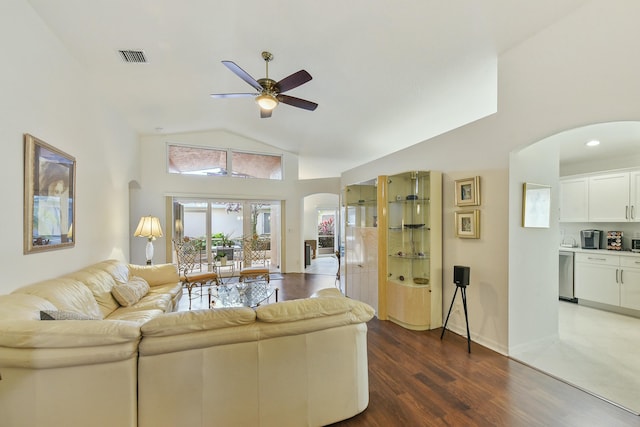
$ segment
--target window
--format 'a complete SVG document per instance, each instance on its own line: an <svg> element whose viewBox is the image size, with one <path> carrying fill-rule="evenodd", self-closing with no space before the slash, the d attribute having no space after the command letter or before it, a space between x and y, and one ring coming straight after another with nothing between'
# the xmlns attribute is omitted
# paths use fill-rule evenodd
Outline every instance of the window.
<svg viewBox="0 0 640 427"><path fill-rule="evenodd" d="M240 152L232 151L232 170L233 176L248 178L260 178L278 180L282 180L282 160L281 156Z"/></svg>
<svg viewBox="0 0 640 427"><path fill-rule="evenodd" d="M227 151L225 150L175 145L168 145L168 165L169 173L202 175L223 176L227 176Z"/></svg>
<svg viewBox="0 0 640 427"><path fill-rule="evenodd" d="M168 144L168 173L205 175L210 176L230 176L240 178L256 178L278 180L283 180L282 163L282 156L276 155L235 151L211 148L175 145Z"/></svg>

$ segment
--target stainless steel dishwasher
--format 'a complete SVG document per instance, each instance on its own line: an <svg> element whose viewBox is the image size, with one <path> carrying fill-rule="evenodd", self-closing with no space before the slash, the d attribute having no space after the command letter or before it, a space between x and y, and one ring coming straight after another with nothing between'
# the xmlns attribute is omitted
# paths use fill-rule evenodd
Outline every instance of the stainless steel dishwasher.
<svg viewBox="0 0 640 427"><path fill-rule="evenodd" d="M570 251L559 251L559 298L563 300L574 302L578 301L574 293L574 252Z"/></svg>

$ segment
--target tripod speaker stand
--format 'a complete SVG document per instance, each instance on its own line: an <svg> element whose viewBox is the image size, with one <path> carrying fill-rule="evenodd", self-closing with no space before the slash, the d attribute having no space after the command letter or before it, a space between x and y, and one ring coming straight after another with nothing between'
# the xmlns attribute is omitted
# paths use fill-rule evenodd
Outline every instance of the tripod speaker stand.
<svg viewBox="0 0 640 427"><path fill-rule="evenodd" d="M442 332L441 339L442 341L446 328L455 300L456 294L460 288L462 299L465 316L467 335L468 352L470 353L470 337L467 306L466 293L466 288L469 284L470 271L470 267L462 266L454 266L454 283L457 285L452 300Z"/></svg>

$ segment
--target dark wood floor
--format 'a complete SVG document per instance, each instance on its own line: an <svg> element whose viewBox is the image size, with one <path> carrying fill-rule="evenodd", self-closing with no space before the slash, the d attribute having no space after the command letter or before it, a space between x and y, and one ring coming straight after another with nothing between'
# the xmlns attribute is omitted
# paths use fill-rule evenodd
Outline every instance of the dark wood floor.
<svg viewBox="0 0 640 427"><path fill-rule="evenodd" d="M466 338L448 331L440 341L441 329L422 332L409 331L390 322L373 319L368 324L368 349L370 400L368 408L358 416L332 425L335 426L364 426L368 427L413 426L640 426L640 418L626 411L479 345L472 342L471 354L467 353ZM285 274L282 280L272 281L280 290L280 300L284 300L307 297L320 288L335 286L335 275Z"/></svg>

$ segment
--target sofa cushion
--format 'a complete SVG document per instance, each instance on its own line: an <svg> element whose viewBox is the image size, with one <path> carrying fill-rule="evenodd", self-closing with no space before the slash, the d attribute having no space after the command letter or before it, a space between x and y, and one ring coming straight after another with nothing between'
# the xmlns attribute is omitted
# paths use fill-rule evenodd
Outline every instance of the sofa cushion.
<svg viewBox="0 0 640 427"><path fill-rule="evenodd" d="M50 301L34 295L14 293L15 294L0 295L0 321L9 320L40 320L40 310L56 310L56 308Z"/></svg>
<svg viewBox="0 0 640 427"><path fill-rule="evenodd" d="M40 320L101 320L97 318L92 318L81 313L73 312L69 311L51 310L40 310Z"/></svg>
<svg viewBox="0 0 640 427"><path fill-rule="evenodd" d="M108 260L95 264L91 267L97 268L106 272L112 276L117 283L127 283L130 276L129 265L120 261L111 259L113 260Z"/></svg>
<svg viewBox="0 0 640 427"><path fill-rule="evenodd" d="M78 312L94 318L103 318L103 315L90 289L83 283L70 277L59 278L47 280L22 287L13 291L13 294L25 294L34 295L45 299L49 301L59 310Z"/></svg>
<svg viewBox="0 0 640 427"><path fill-rule="evenodd" d="M142 299L149 291L150 287L146 280L140 277L131 277L127 283L117 285L112 288L111 293L121 306L127 307L133 305Z"/></svg>
<svg viewBox="0 0 640 427"><path fill-rule="evenodd" d="M69 277L84 283L92 293L102 313L105 318L112 312L119 307L118 301L113 296L111 292L112 288L116 285L115 279L107 272L96 265L93 265L67 275L64 277Z"/></svg>
<svg viewBox="0 0 640 427"><path fill-rule="evenodd" d="M122 307L114 311L106 320L110 320L134 322L139 325L141 325L158 316L164 313L164 311L160 309L138 309L133 306L131 307Z"/></svg>
<svg viewBox="0 0 640 427"><path fill-rule="evenodd" d="M174 284L179 282L180 280L176 265L168 263L169 264L149 265L141 265L129 264L128 267L130 276L138 276L144 278L152 288L155 286L170 283Z"/></svg>

